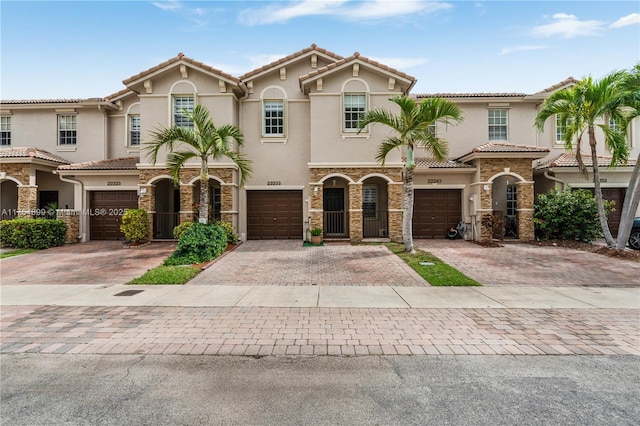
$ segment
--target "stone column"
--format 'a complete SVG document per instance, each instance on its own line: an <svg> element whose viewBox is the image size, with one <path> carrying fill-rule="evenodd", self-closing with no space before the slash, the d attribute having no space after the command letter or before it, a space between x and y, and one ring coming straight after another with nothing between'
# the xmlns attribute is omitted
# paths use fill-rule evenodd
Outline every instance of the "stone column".
<svg viewBox="0 0 640 426"><path fill-rule="evenodd" d="M194 210L193 212L195 184L182 184L181 182L179 186L180 190L180 201L179 222L180 224L186 222L193 222Z"/></svg>
<svg viewBox="0 0 640 426"><path fill-rule="evenodd" d="M149 228L148 237L149 240L153 239L153 228L155 212L155 185L151 184L139 184L139 195L138 199L139 209L143 209L147 211Z"/></svg>
<svg viewBox="0 0 640 426"><path fill-rule="evenodd" d="M517 185L518 209L517 207L518 217L518 236L521 241L531 241L535 239L535 234L533 218L534 214L534 182L519 182Z"/></svg>
<svg viewBox="0 0 640 426"><path fill-rule="evenodd" d="M482 224L482 219L484 215L489 214L493 214L493 202L492 183L483 183L481 188L480 195L480 209L477 211L480 216L480 227L481 231L480 240L483 242L489 242L493 240L493 230L487 227Z"/></svg>
<svg viewBox="0 0 640 426"><path fill-rule="evenodd" d="M349 183L349 217L350 239L351 243L357 243L362 241L363 237L363 226L362 193L362 183Z"/></svg>
<svg viewBox="0 0 640 426"><path fill-rule="evenodd" d="M80 221L79 221L81 212L77 210L69 209L57 209L56 212L56 218L66 223L67 227L65 242L67 244L77 243L81 239L79 228L80 230Z"/></svg>
<svg viewBox="0 0 640 426"><path fill-rule="evenodd" d="M403 240L402 230L403 210L403 182L392 182L387 185L388 197L388 235L392 242L402 242Z"/></svg>
<svg viewBox="0 0 640 426"><path fill-rule="evenodd" d="M17 207L18 211L18 218L30 218L34 215L32 213L37 209L37 200L38 192L37 194L38 187L35 185L27 185L23 186L18 186L18 203Z"/></svg>
<svg viewBox="0 0 640 426"><path fill-rule="evenodd" d="M309 217L310 215L310 221L309 228L316 228L318 227L324 229L324 225L323 188L323 184L316 184L312 183L310 186L310 200L311 198Z"/></svg>
<svg viewBox="0 0 640 426"><path fill-rule="evenodd" d="M234 208L233 204L234 198L234 194L235 184L221 184L221 221L228 222L233 224ZM213 199L209 201L213 204Z"/></svg>

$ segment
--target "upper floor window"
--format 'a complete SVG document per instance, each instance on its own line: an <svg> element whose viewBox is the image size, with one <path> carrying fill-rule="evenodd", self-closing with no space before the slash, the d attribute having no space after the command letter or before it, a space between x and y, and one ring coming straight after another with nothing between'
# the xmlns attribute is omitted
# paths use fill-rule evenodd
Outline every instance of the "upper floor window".
<svg viewBox="0 0 640 426"><path fill-rule="evenodd" d="M434 121L427 126L427 132L434 137L437 136L437 126L435 121Z"/></svg>
<svg viewBox="0 0 640 426"><path fill-rule="evenodd" d="M193 96L173 96L173 121L175 126L193 128L194 125L192 120L188 119L183 113L183 109L193 113L195 100Z"/></svg>
<svg viewBox="0 0 640 426"><path fill-rule="evenodd" d="M141 141L141 136L140 115L130 115L129 118L129 146L139 146Z"/></svg>
<svg viewBox="0 0 640 426"><path fill-rule="evenodd" d="M284 100L278 99L280 100L263 100L263 136L284 136Z"/></svg>
<svg viewBox="0 0 640 426"><path fill-rule="evenodd" d="M366 107L366 94L343 94L343 114L344 120L343 127L344 131L358 131L360 117L364 114Z"/></svg>
<svg viewBox="0 0 640 426"><path fill-rule="evenodd" d="M58 115L58 145L76 145L77 139L77 128L76 115Z"/></svg>
<svg viewBox="0 0 640 426"><path fill-rule="evenodd" d="M501 140L508 140L508 110L504 109L488 109L488 138L490 141Z"/></svg>
<svg viewBox="0 0 640 426"><path fill-rule="evenodd" d="M11 146L11 117L7 116L2 116L0 119L0 146Z"/></svg>
<svg viewBox="0 0 640 426"><path fill-rule="evenodd" d="M555 143L558 144L564 144L564 138L566 130L566 124L561 122L560 116L556 115L555 118Z"/></svg>

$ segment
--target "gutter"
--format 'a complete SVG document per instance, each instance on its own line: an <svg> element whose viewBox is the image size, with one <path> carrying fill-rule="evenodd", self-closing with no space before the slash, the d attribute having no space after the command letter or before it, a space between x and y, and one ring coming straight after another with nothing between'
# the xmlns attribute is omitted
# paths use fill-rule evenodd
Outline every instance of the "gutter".
<svg viewBox="0 0 640 426"><path fill-rule="evenodd" d="M565 183L563 180L559 179L554 176L550 176L549 174L549 170L545 170L543 174L545 178L558 183L561 185L561 191L564 191L565 187Z"/></svg>
<svg viewBox="0 0 640 426"><path fill-rule="evenodd" d="M54 170L52 173L58 175L59 179L64 182L73 184L74 185L78 185L80 188L80 203L82 207L84 192L83 188L83 184L81 181L69 178L66 178L59 174L57 170ZM79 222L79 233L78 240L81 242L86 242L85 223L84 218L81 213ZM81 207L79 208L75 206L74 210L79 210L82 213L85 210ZM74 196L74 202L75 200L75 194Z"/></svg>

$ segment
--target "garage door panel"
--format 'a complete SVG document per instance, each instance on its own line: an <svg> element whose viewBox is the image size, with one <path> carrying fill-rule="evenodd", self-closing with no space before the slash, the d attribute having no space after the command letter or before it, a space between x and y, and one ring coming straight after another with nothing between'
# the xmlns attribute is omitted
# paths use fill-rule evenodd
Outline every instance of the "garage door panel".
<svg viewBox="0 0 640 426"><path fill-rule="evenodd" d="M247 239L301 239L303 222L302 207L302 191L247 191Z"/></svg>
<svg viewBox="0 0 640 426"><path fill-rule="evenodd" d="M119 240L124 238L124 234L120 231L121 219L121 214L124 210L138 207L137 191L94 191L90 193L90 207L92 214L90 218L90 240Z"/></svg>
<svg viewBox="0 0 640 426"><path fill-rule="evenodd" d="M461 219L461 191L456 189L452 190L443 189L433 190L425 190L419 189L414 191L413 232L414 238L425 238L429 239L438 238L446 238L447 232L450 227L455 225Z"/></svg>

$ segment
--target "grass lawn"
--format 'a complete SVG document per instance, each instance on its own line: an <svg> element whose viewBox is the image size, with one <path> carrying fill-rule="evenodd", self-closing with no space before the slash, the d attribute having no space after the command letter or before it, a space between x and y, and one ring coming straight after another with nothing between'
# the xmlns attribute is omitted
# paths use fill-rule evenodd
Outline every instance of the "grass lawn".
<svg viewBox="0 0 640 426"><path fill-rule="evenodd" d="M404 245L397 243L387 243L386 245L391 251L402 259L418 273L422 277L433 286L481 286L481 284L466 276L460 272L429 253L417 249L415 254L408 253L404 251Z"/></svg>
<svg viewBox="0 0 640 426"><path fill-rule="evenodd" d="M18 249L0 254L0 259L26 254L38 251L37 249Z"/></svg>
<svg viewBox="0 0 640 426"><path fill-rule="evenodd" d="M201 268L190 266L160 266L146 272L145 274L140 277L134 279L126 284L184 284L193 278L201 272Z"/></svg>

